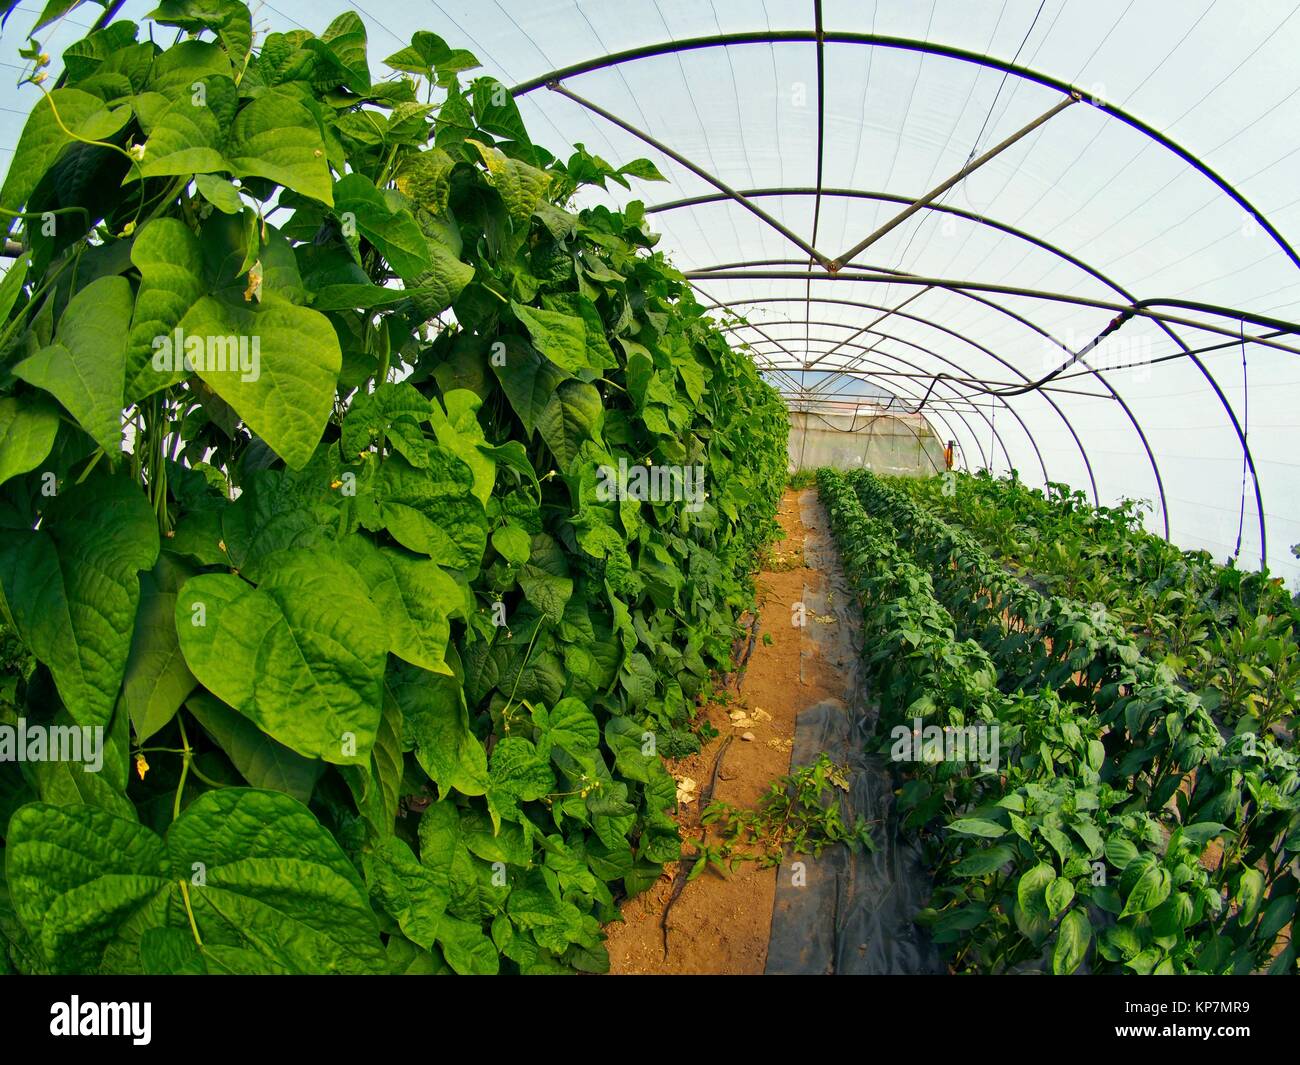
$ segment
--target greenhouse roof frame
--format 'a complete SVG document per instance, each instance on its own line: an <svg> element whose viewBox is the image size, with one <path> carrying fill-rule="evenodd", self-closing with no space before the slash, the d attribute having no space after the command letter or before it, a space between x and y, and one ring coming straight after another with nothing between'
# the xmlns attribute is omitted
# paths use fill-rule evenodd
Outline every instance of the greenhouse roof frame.
<svg viewBox="0 0 1300 1065"><path fill-rule="evenodd" d="M368 27L372 44L403 48L423 29L473 53L483 74L513 94L536 147L562 157L582 143L617 165L645 155L654 170L627 170L633 186L583 185L571 206L621 208L638 198L663 250L794 410L824 401L832 411L867 402L964 443L958 462L1073 485L1103 506L1127 497L1151 501L1151 530L1228 558L1258 558L1288 578L1300 578L1300 562L1286 549L1300 538L1300 417L1300 195L1300 78L1291 59L1300 43L1300 10L1257 6L1244 17L1218 0L1166 10L1115 0L1005 0L989 5L919 5L900 0L764 0L764 4L603 4L593 0L433 0L427 7L380 9L347 0ZM262 11L259 32L310 30L323 15L305 0L280 0ZM148 18L149 0L108 0L93 21ZM88 27L73 17L46 28L53 55ZM23 108L14 108L0 151L13 151ZM36 16L42 0L22 0Z"/></svg>
<svg viewBox="0 0 1300 1065"><path fill-rule="evenodd" d="M1298 269L1300 257L1264 214L1203 160L1129 112L1063 80L1027 66L943 44L883 34L829 31L823 27L821 2L816 0L814 29L718 34L643 45L558 68L513 86L513 95L524 96L544 86L615 124L684 165L719 190L715 196L688 197L648 207L650 214L729 198L762 220L808 255L807 267L800 272L764 270L772 261L758 259L685 272L689 280L804 280L805 327L812 325L813 281L840 280L920 286L965 295L980 293L1050 300L1115 311L1117 316L1091 343L1075 352L1056 341L1069 356L1063 365L1041 379L1001 393L976 378L964 383L970 392L997 395L1007 407L1007 396L1035 391L1053 404L1080 449L1095 500L1101 501L1087 449L1057 404L1041 388L1076 362L1104 384L1139 436L1155 477L1165 537L1170 535L1169 507L1158 463L1138 417L1100 371L1088 365L1085 356L1100 341L1133 317L1152 318L1198 368L1229 418L1250 473L1259 526L1261 566L1268 563L1264 495L1246 434L1219 383L1174 326L1233 336L1227 328L1155 309L1165 307L1235 320L1243 327L1236 340L1300 354L1300 350L1273 338L1288 334L1300 336L1300 325L1245 311L1174 298L1136 300L1132 293L1083 260L1030 233L962 209L935 203L936 198L990 159L1080 100L1143 134L1191 166L1250 215ZM824 51L827 42L910 51L990 68L1059 92L1065 98L919 198L849 189L824 189L822 181L825 120ZM817 49L817 181L815 186L737 190L642 129L565 87L565 80L646 58L748 44L812 43ZM971 280L915 277L895 272L844 272L856 256L912 215L927 208L958 216L1029 242L1074 265L1122 296L1124 303ZM816 247L821 201L829 194L903 203L905 207L842 255L832 260ZM815 197L812 238L807 242L753 202L760 197L788 195ZM867 353L884 354L874 349L860 350L854 365L835 369L835 374L857 374L877 384L881 371L862 373ZM937 373L917 406L919 412L942 379L956 396L959 391L946 374ZM989 299L981 301L1049 337L1040 327ZM809 370L852 338L846 338L802 367ZM1272 329L1271 335L1245 335L1245 323ZM1047 478L1047 468L1032 433L1022 423ZM900 312L900 308L881 308L886 316ZM873 331L868 325L853 335Z"/></svg>

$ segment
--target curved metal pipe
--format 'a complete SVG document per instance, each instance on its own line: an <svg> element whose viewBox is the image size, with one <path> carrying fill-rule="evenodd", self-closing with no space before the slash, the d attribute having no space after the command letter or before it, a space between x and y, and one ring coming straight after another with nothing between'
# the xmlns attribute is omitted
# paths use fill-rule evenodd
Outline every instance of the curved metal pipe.
<svg viewBox="0 0 1300 1065"><path fill-rule="evenodd" d="M931 349L896 335L875 329L877 335L911 347L957 370L961 370L960 365ZM1002 400L1002 406L1012 414L1026 435L1039 462L1045 484L1050 481L1042 454L1033 435L1029 430L1020 414L1002 397L996 397ZM924 369L894 353L880 350L853 343L845 342L843 346L852 347L862 352L870 352L891 358L924 374ZM992 421L985 415L985 420L1001 445L1009 468L1015 468L1005 444ZM953 396L964 399L968 397L960 394L953 388ZM943 378L944 383L952 385L951 379ZM767 342L773 342L770 337Z"/></svg>
<svg viewBox="0 0 1300 1065"><path fill-rule="evenodd" d="M1028 377L1008 360L961 333L923 317L875 304L824 297L816 297L817 302L890 312L895 316L905 318L946 333L976 349L1026 381ZM1040 396L1050 405L1066 427L1078 449L1089 479L1095 502L1101 505L1095 476L1087 450L1070 420L1050 394L1039 392ZM803 302L790 297L758 297L751 299L732 301L725 306L730 307L753 304L787 302ZM1157 482L1160 492L1167 539L1168 535L1168 512L1164 505L1163 485L1157 473ZM1001 309L995 304L989 304L995 309Z"/></svg>
<svg viewBox="0 0 1300 1065"><path fill-rule="evenodd" d="M1263 213L1210 166L1176 142L1118 106L1088 95L1077 86L1022 65L954 47L886 35L826 31L820 26L814 31L774 31L706 36L642 46L557 69L514 87L512 94L517 96L580 74L654 56L699 49L734 45L815 42L820 50L826 42L875 46L949 58L1010 74L1064 94L1084 97L1090 105L1122 122L1175 154L1246 211L1298 268L1300 257ZM1261 566L1267 566L1266 532L1261 488L1252 455L1232 407L1202 361L1194 353L1186 351L1210 384L1238 434L1254 485L1261 539ZM1115 394L1140 436L1154 468L1154 456L1149 444L1126 403ZM1169 536L1169 517L1162 479L1156 470L1166 535ZM1180 339L1170 336L1185 348Z"/></svg>

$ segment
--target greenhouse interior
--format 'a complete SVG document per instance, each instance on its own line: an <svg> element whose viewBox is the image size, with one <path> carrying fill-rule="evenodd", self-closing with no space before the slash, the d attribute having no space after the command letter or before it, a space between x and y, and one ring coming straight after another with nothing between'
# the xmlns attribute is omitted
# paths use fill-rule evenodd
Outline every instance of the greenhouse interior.
<svg viewBox="0 0 1300 1065"><path fill-rule="evenodd" d="M406 4L217 0L20 0L3 6L0 166L0 974L33 975L1296 975L1300 859L1300 320L1300 6L1091 0L447 0ZM51 1034L92 1034L73 1005Z"/></svg>

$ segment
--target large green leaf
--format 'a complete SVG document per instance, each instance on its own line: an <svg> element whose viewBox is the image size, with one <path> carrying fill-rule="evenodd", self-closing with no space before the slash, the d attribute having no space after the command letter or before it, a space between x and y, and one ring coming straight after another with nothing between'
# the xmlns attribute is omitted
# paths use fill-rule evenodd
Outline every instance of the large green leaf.
<svg viewBox="0 0 1300 1065"><path fill-rule="evenodd" d="M528 307L512 301L511 310L528 331L534 346L555 364L572 374L588 368L586 325L582 318L556 311Z"/></svg>
<svg viewBox="0 0 1300 1065"><path fill-rule="evenodd" d="M373 602L388 628L390 651L405 661L433 672L451 673L444 658L450 635L450 617L467 613L466 595L459 584L436 563L396 547L379 547L362 534L353 534L341 544L343 556L359 573L369 589Z"/></svg>
<svg viewBox="0 0 1300 1065"><path fill-rule="evenodd" d="M543 706L533 706L532 711L533 722L539 731L538 747L545 753L556 747L577 759L585 761L599 746L601 735L599 726L594 715L585 703L578 699L570 697L561 700L548 712Z"/></svg>
<svg viewBox="0 0 1300 1065"><path fill-rule="evenodd" d="M1126 916L1146 913L1160 905L1169 895L1171 888L1171 877L1169 871L1161 866L1152 864L1141 873L1129 892L1121 916Z"/></svg>
<svg viewBox="0 0 1300 1065"><path fill-rule="evenodd" d="M401 711L389 691L385 690L383 698L383 711L368 766L344 766L341 771L352 793L358 811L369 827L371 840L387 840L392 834L400 797L404 767L402 734L403 722Z"/></svg>
<svg viewBox="0 0 1300 1065"><path fill-rule="evenodd" d="M414 742L417 760L437 786L441 797L452 789L467 795L484 795L489 787L487 759L483 746L470 730L462 683L458 678L442 676L414 669L400 671L392 681L394 694L402 710L405 736Z"/></svg>
<svg viewBox="0 0 1300 1065"><path fill-rule="evenodd" d="M411 45L388 57L384 63L394 70L423 75L432 81L434 72L458 72L480 66L478 60L466 50L450 48L442 38L431 32L421 30L413 33Z"/></svg>
<svg viewBox="0 0 1300 1065"><path fill-rule="evenodd" d="M180 325L185 337L243 339L258 346L258 358L251 371L215 365L207 358L198 375L293 469L302 468L316 449L332 408L342 357L337 335L326 316L278 297L267 297L260 305L238 306L204 295L185 316Z"/></svg>
<svg viewBox="0 0 1300 1065"><path fill-rule="evenodd" d="M519 337L507 336L498 341L504 350L502 358L492 360L491 365L510 403L530 437L536 432L560 383L571 375L543 357L529 344Z"/></svg>
<svg viewBox="0 0 1300 1065"><path fill-rule="evenodd" d="M209 692L197 691L186 700L186 709L194 716L227 756L245 781L255 788L280 791L305 804L310 801L316 782L325 768L322 762L305 758L271 738L248 719L223 703Z"/></svg>
<svg viewBox="0 0 1300 1065"><path fill-rule="evenodd" d="M438 926L437 941L447 962L455 972L461 975L496 975L499 970L499 955L494 945L479 925L444 915Z"/></svg>
<svg viewBox="0 0 1300 1065"><path fill-rule="evenodd" d="M999 845L977 851L959 862L952 870L956 876L967 877L981 877L997 871L1014 858L1014 852L1009 846Z"/></svg>
<svg viewBox="0 0 1300 1065"><path fill-rule="evenodd" d="M83 731L80 753L73 745L68 753L74 757L54 758L28 763L26 767L30 781L40 800L54 805L85 804L101 808L133 821L138 819L135 807L125 794L130 729L120 712L104 730L101 744L96 748L94 740ZM61 707L50 723L57 728L75 728L73 718Z"/></svg>
<svg viewBox="0 0 1300 1065"><path fill-rule="evenodd" d="M1021 875L1016 888L1017 900L1022 910L1033 917L1038 918L1046 917L1049 913L1049 906L1046 899L1046 891L1057 879L1056 871L1050 864L1042 863L1031 868Z"/></svg>
<svg viewBox="0 0 1300 1065"><path fill-rule="evenodd" d="M177 591L190 575L190 570L173 555L163 554L155 567L140 577L140 600L119 705L130 717L138 743L146 740L169 722L196 684L195 678L186 665L180 649L176 625Z"/></svg>
<svg viewBox="0 0 1300 1065"><path fill-rule="evenodd" d="M370 88L370 76L367 59L367 38L364 24L355 11L345 11L334 19L318 38L309 38L305 44L339 73L337 75L354 93L365 94ZM319 71L316 80L322 80Z"/></svg>
<svg viewBox="0 0 1300 1065"><path fill-rule="evenodd" d="M151 15L154 20L165 25L173 25L196 34L206 28L214 31L232 59L241 64L248 55L252 41L251 12L248 6L238 0L163 0Z"/></svg>
<svg viewBox="0 0 1300 1065"><path fill-rule="evenodd" d="M428 403L427 414L439 442L459 457L471 470L474 478L473 493L486 506L491 495L496 477L496 464L491 457L477 414L482 402L479 396L467 389L454 389L444 392L445 414L437 398Z"/></svg>
<svg viewBox="0 0 1300 1065"><path fill-rule="evenodd" d="M13 477L36 468L50 454L59 426L59 413L53 404L36 398L6 397L0 400L0 484Z"/></svg>
<svg viewBox="0 0 1300 1065"><path fill-rule="evenodd" d="M203 685L280 742L303 755L338 764L366 764L381 717L382 681L389 639L383 621L358 573L327 550L302 549L277 553L260 568L262 581L258 588L231 574L203 574L188 580L181 590L175 609L181 647L189 667Z"/></svg>
<svg viewBox="0 0 1300 1065"><path fill-rule="evenodd" d="M474 114L479 128L507 140L514 142L516 150L531 143L516 103L508 88L494 78L482 77L473 80L471 94Z"/></svg>
<svg viewBox="0 0 1300 1065"><path fill-rule="evenodd" d="M350 459L378 445L381 438L401 419L408 419L418 426L429 419L431 402L407 382L383 382L370 392L361 392L353 398L343 423L341 442L343 452ZM415 457L399 446L408 461L424 467L428 464L427 452L416 462Z"/></svg>
<svg viewBox="0 0 1300 1065"><path fill-rule="evenodd" d="M499 799L503 798L515 803L540 799L555 789L555 779L547 763L545 755L540 755L532 741L519 736L501 737L494 747L489 762L489 772L492 794Z"/></svg>
<svg viewBox="0 0 1300 1065"><path fill-rule="evenodd" d="M544 533L532 538L529 560L520 571L519 583L528 601L550 620L557 624L563 619L565 607L573 593L574 583L568 572L568 566L563 552L552 538Z"/></svg>
<svg viewBox="0 0 1300 1065"><path fill-rule="evenodd" d="M209 972L371 973L383 971L383 954L363 884L339 846L302 804L276 792L230 788L205 793L184 810L162 839L146 827L89 806L26 805L13 816L7 836L6 871L19 919L39 942L49 964L56 972L142 972L141 941L150 929L175 928L192 936Z"/></svg>
<svg viewBox="0 0 1300 1065"><path fill-rule="evenodd" d="M17 212L21 209L64 148L77 138L100 140L110 137L123 127L130 117L129 106L109 111L101 98L78 89L65 87L55 89L40 98L29 117L10 160L4 184L0 191L0 208L7 212ZM5 235L13 228L14 217L4 213L2 227Z"/></svg>
<svg viewBox="0 0 1300 1065"><path fill-rule="evenodd" d="M499 192L511 217L521 222L526 222L541 202L550 182L550 175L520 160L507 156L498 148L488 146L474 139L467 139L478 151L487 170L488 180Z"/></svg>
<svg viewBox="0 0 1300 1065"><path fill-rule="evenodd" d="M399 455L389 455L380 466L368 495L358 495L362 525L375 532L385 528L398 543L443 565L472 572L478 569L487 543L486 516L481 503L472 495L473 477L471 470L454 453L438 444L429 447L429 466L425 469L416 468Z"/></svg>
<svg viewBox="0 0 1300 1065"><path fill-rule="evenodd" d="M1084 959L1092 936L1092 926L1085 913L1078 909L1072 909L1062 918L1057 934L1057 939L1052 958L1053 973L1057 975L1067 975L1073 973Z"/></svg>
<svg viewBox="0 0 1300 1065"><path fill-rule="evenodd" d="M434 318L452 305L475 275L474 267L462 262L455 251L444 242L433 237L426 237L426 250L431 264L429 269L414 276L407 281L407 289L415 301L415 305L426 319Z"/></svg>
<svg viewBox="0 0 1300 1065"><path fill-rule="evenodd" d="M995 822L979 818L962 818L952 822L948 825L949 830L969 835L991 838L998 838L1007 832L1006 828Z"/></svg>
<svg viewBox="0 0 1300 1065"><path fill-rule="evenodd" d="M236 176L262 177L329 205L333 204L333 189L319 125L309 109L290 91L273 88L264 92L239 112L233 122L225 153Z"/></svg>
<svg viewBox="0 0 1300 1065"><path fill-rule="evenodd" d="M1236 895L1238 907L1237 920L1242 927L1249 927L1253 922L1259 910L1266 886L1264 875L1257 869L1248 868L1242 871Z"/></svg>
<svg viewBox="0 0 1300 1065"><path fill-rule="evenodd" d="M133 304L130 282L120 276L106 276L89 283L74 296L59 321L53 344L45 346L13 368L14 375L51 393L106 452L111 462L116 460L122 445L122 417L126 345Z"/></svg>
<svg viewBox="0 0 1300 1065"><path fill-rule="evenodd" d="M128 659L140 593L139 571L153 567L160 549L156 518L139 488L129 479L94 473L87 480L54 497L38 530L0 529L0 580L8 613L25 645L50 669L63 702L77 724L106 725L111 718Z"/></svg>
<svg viewBox="0 0 1300 1065"><path fill-rule="evenodd" d="M427 949L432 947L450 896L450 886L447 879L420 862L405 842L397 838L390 838L365 857L366 876L373 900L396 920L403 933L413 942Z"/></svg>
<svg viewBox="0 0 1300 1065"><path fill-rule="evenodd" d="M221 152L239 102L238 91L230 78L220 75L210 75L194 82L189 91L173 98L152 124L140 168L140 175L144 177L177 176L211 173L230 169L230 164ZM200 84L203 89L197 90L192 87Z"/></svg>
<svg viewBox="0 0 1300 1065"><path fill-rule="evenodd" d="M593 385L575 380L561 382L546 404L538 421L539 430L556 459L560 469L567 471L577 456L582 444L589 440L599 441L604 418L604 406L599 392Z"/></svg>
<svg viewBox="0 0 1300 1065"><path fill-rule="evenodd" d="M141 273L141 282L135 305L126 360L125 400L133 403L185 378L188 371L168 366L160 358L158 368L154 366L155 341L164 338L174 341L174 330L204 294L202 255L198 238L180 219L159 218L143 226L132 245L131 262Z"/></svg>
<svg viewBox="0 0 1300 1065"><path fill-rule="evenodd" d="M400 195L390 190L379 190L365 175L353 172L345 176L334 186L334 209L337 216L355 225L355 229L375 246L400 277L414 279L432 268L426 239Z"/></svg>
<svg viewBox="0 0 1300 1065"><path fill-rule="evenodd" d="M656 769L663 773L662 765L656 753L646 753L653 750L647 741L654 736L644 726L627 717L613 716L606 722L604 730L605 743L615 755L617 770L629 779L648 784Z"/></svg>
<svg viewBox="0 0 1300 1065"><path fill-rule="evenodd" d="M145 87L148 93L156 94L168 100L192 92L193 84L213 75L232 78L235 72L229 56L217 43L192 39L182 41L155 55Z"/></svg>
<svg viewBox="0 0 1300 1065"><path fill-rule="evenodd" d="M258 568L269 557L282 550L311 547L329 538L331 519L338 521L330 488L334 467L329 462L329 449L323 449L301 472L276 469L259 470L246 480L240 498L220 511L221 555L215 562L228 563L253 580L257 580Z"/></svg>

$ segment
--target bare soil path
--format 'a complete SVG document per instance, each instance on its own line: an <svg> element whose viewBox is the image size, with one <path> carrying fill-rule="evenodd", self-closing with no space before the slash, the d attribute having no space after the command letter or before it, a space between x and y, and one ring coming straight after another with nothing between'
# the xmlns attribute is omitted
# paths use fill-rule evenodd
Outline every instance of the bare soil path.
<svg viewBox="0 0 1300 1065"><path fill-rule="evenodd" d="M730 687L724 700L708 705L702 714L721 734L696 755L668 764L679 783L679 804L679 819L684 840L701 838L699 795L708 787L719 751L729 735L713 797L738 806L753 807L775 779L789 772L796 717L800 710L838 692L842 685L830 663L823 663L792 616L801 601L822 588L823 576L803 563L805 529L800 516L799 491L786 491L777 516L786 537L773 545L757 578L760 627L739 691ZM726 879L711 870L685 886L669 911L666 936L661 920L672 895L677 863L668 865L658 883L623 906L624 921L606 927L612 974L762 974L766 964L777 873L747 861Z"/></svg>

